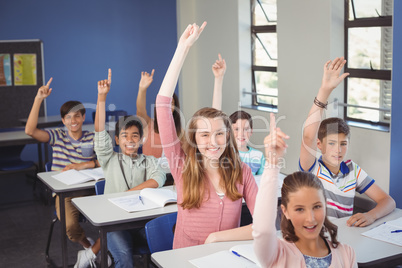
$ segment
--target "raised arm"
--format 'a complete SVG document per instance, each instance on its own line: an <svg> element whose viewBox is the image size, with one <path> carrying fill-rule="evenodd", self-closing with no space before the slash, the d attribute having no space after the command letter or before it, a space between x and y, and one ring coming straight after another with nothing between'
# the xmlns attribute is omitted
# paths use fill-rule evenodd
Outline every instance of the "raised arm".
<svg viewBox="0 0 402 268"><path fill-rule="evenodd" d="M213 97L212 108L214 108L220 110L222 109L222 95L223 81L224 75L226 71L226 63L224 59L222 59L221 54L218 54L218 59L212 66L212 71L215 77L214 82L214 88Z"/></svg>
<svg viewBox="0 0 402 268"><path fill-rule="evenodd" d="M207 23L205 21L200 27L194 23L189 25L185 30L179 40L178 45L168 69L161 86L159 92L160 95L168 97L172 97L174 92L182 66L190 48L195 42L199 37L205 27Z"/></svg>
<svg viewBox="0 0 402 268"><path fill-rule="evenodd" d="M154 68L151 73L152 74L150 74L146 72L141 72L141 79L139 83L139 87L136 104L137 106L137 111L136 115L141 118L145 120L147 124L150 122L151 118L148 116L146 108L146 93L148 88L151 84L153 80L154 71Z"/></svg>
<svg viewBox="0 0 402 268"><path fill-rule="evenodd" d="M317 141L317 132L322 119L323 112L326 107L330 93L350 74L348 73L340 74L344 65L345 65L346 61L343 57L339 58L336 58L332 61L327 61L324 66L322 83L315 100L311 108L303 127L302 143L300 153L300 165L303 170L308 171L314 163L316 157Z"/></svg>
<svg viewBox="0 0 402 268"><path fill-rule="evenodd" d="M108 70L108 79L98 81L98 95L96 112L95 119L95 132L100 132L104 130L105 130L106 111L105 107L106 99L107 95L110 90L112 72L110 68Z"/></svg>
<svg viewBox="0 0 402 268"><path fill-rule="evenodd" d="M254 248L255 253L259 261L263 267L272 267L274 262L280 255L280 250L279 248L281 241L277 238L276 233L275 223L277 208L277 194L279 169L278 164L279 160L284 156L287 146L285 139L290 138L276 127L275 116L271 113L270 116L270 134L264 139L266 164L264 172L262 176L259 190L257 195L253 218L253 226ZM282 255L282 258L287 257Z"/></svg>
<svg viewBox="0 0 402 268"><path fill-rule="evenodd" d="M48 142L50 138L49 134L45 131L37 128L37 125L40 107L43 100L47 98L51 93L53 88L49 88L52 81L52 78L50 78L46 85L41 86L39 89L36 96L27 121L25 129L25 133L30 136L41 142Z"/></svg>

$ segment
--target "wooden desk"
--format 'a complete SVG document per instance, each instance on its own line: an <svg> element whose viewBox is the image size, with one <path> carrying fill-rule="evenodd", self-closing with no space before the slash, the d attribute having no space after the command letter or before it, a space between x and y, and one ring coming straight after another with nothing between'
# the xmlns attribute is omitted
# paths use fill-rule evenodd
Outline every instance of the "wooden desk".
<svg viewBox="0 0 402 268"><path fill-rule="evenodd" d="M67 242L66 230L65 211L65 204L64 199L67 197L81 196L91 194L95 194L94 186L95 182L93 181L80 184L72 185L67 185L53 178L52 175L60 173L60 171L56 171L52 172L42 172L37 174L38 178L54 192L59 196L60 217L61 229L62 253L62 259L63 267L67 268L68 266L67 259L68 261Z"/></svg>
<svg viewBox="0 0 402 268"><path fill-rule="evenodd" d="M167 214L177 212L177 204L169 204L162 208L148 210L130 213L118 207L107 199L111 198L135 194L139 194L139 191L134 191L130 192L126 192L82 197L72 199L72 202L83 215L87 218L90 223L98 228L100 232L101 244L101 267L107 267L107 232L144 227L147 222L152 219ZM173 186L167 186L163 188L173 189Z"/></svg>
<svg viewBox="0 0 402 268"><path fill-rule="evenodd" d="M332 221L338 225L338 240L353 247L355 251L357 260L359 267L366 267L370 266L377 267L387 267L387 262L394 261L400 259L402 260L402 248L398 246L388 243L366 237L360 234L384 222L398 218L402 216L402 210L397 208L394 212L378 220L373 224L367 227L360 228L354 227L348 227L346 224L348 217L334 220ZM152 261L159 267L169 268L184 267L195 267L188 261L190 260L202 257L224 250L228 250L234 245L252 243L252 241L232 241L230 242L224 242L207 244L191 247L153 253L151 256Z"/></svg>
<svg viewBox="0 0 402 268"><path fill-rule="evenodd" d="M347 217L332 220L332 222L338 225L338 241L352 246L356 253L356 256L359 267L375 266L382 265L382 267L387 267L386 262L395 261L400 258L402 264L402 247L364 236L360 234L387 221L393 220L402 217L402 210L397 208L390 214L378 220L371 225L366 227L349 227L346 225Z"/></svg>

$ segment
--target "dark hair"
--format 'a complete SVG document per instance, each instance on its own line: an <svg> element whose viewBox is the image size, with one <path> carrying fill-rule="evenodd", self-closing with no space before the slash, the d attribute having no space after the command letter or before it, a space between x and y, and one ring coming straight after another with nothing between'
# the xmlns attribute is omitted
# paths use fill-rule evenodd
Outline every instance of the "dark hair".
<svg viewBox="0 0 402 268"><path fill-rule="evenodd" d="M115 136L118 137L121 131L129 128L134 126L137 127L141 138L143 137L143 126L141 122L140 118L134 115L129 115L122 117L116 122L115 129Z"/></svg>
<svg viewBox="0 0 402 268"><path fill-rule="evenodd" d="M238 110L231 114L230 117L229 117L233 125L234 124L238 121L236 120L241 120L243 119L248 120L251 130L253 127L253 123L252 118L250 114L244 111L240 110Z"/></svg>
<svg viewBox="0 0 402 268"><path fill-rule="evenodd" d="M281 200L282 204L286 209L289 201L289 194L296 192L301 188L305 187L314 189L321 190L324 196L324 200L326 200L326 197L324 189L320 179L310 172L305 172L299 171L287 176L284 180L281 191ZM283 237L286 241L291 242L295 242L299 240L299 237L295 234L294 227L291 221L287 219L282 212L281 223L281 229ZM326 214L323 227L320 232L319 236L325 240L327 238L324 234L327 230L330 235L332 245L335 249L339 243L337 240L337 231L338 227L334 224L330 222Z"/></svg>
<svg viewBox="0 0 402 268"><path fill-rule="evenodd" d="M173 97L175 107L173 113L173 117L175 125L177 137L181 137L182 132L180 111L180 106L178 97L174 92ZM159 130L157 120L156 104L155 106L154 109L154 131L159 134Z"/></svg>
<svg viewBox="0 0 402 268"><path fill-rule="evenodd" d="M77 101L66 101L60 108L60 112L61 118L62 118L66 117L64 116L71 112L75 112L79 111L80 112L82 116L84 116L86 112L86 110L84 106L81 102Z"/></svg>
<svg viewBox="0 0 402 268"><path fill-rule="evenodd" d="M345 121L343 119L335 117L324 119L321 123L318 130L318 139L323 142L323 138L327 137L328 135L335 134L339 134L341 133L350 138L350 131L349 127Z"/></svg>

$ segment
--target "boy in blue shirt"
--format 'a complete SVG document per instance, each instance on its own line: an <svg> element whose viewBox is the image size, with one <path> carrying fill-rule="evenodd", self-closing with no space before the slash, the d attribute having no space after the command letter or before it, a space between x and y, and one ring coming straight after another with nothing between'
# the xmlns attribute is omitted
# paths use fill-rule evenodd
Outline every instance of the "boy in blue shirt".
<svg viewBox="0 0 402 268"><path fill-rule="evenodd" d="M264 172L265 159L263 153L260 151L248 146L249 141L253 131L253 122L250 114L244 111L236 111L230 115L230 118L235 137L241 160L248 165L251 169L253 175L260 175Z"/></svg>

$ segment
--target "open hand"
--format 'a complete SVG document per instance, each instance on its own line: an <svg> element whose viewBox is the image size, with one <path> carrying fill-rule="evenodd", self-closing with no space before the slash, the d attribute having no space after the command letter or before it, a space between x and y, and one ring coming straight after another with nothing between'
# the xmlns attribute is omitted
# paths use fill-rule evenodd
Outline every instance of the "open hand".
<svg viewBox="0 0 402 268"><path fill-rule="evenodd" d="M345 73L341 75L340 74L344 65L346 64L346 60L342 57L340 58L336 58L331 62L332 61L327 61L324 66L324 73L323 75L321 88L326 90L331 91L337 87L349 74L350 73Z"/></svg>
<svg viewBox="0 0 402 268"><path fill-rule="evenodd" d="M108 93L110 90L111 81L112 73L111 69L109 67L108 72L108 79L98 81L98 94L108 94Z"/></svg>
<svg viewBox="0 0 402 268"><path fill-rule="evenodd" d="M376 220L368 213L356 213L347 220L347 224L348 226L361 227L367 226L373 223Z"/></svg>
<svg viewBox="0 0 402 268"><path fill-rule="evenodd" d="M49 89L50 85L52 81L52 78L50 78L46 85L44 85L39 88L36 96L41 99L45 99L46 98L51 94L52 90L52 88Z"/></svg>

